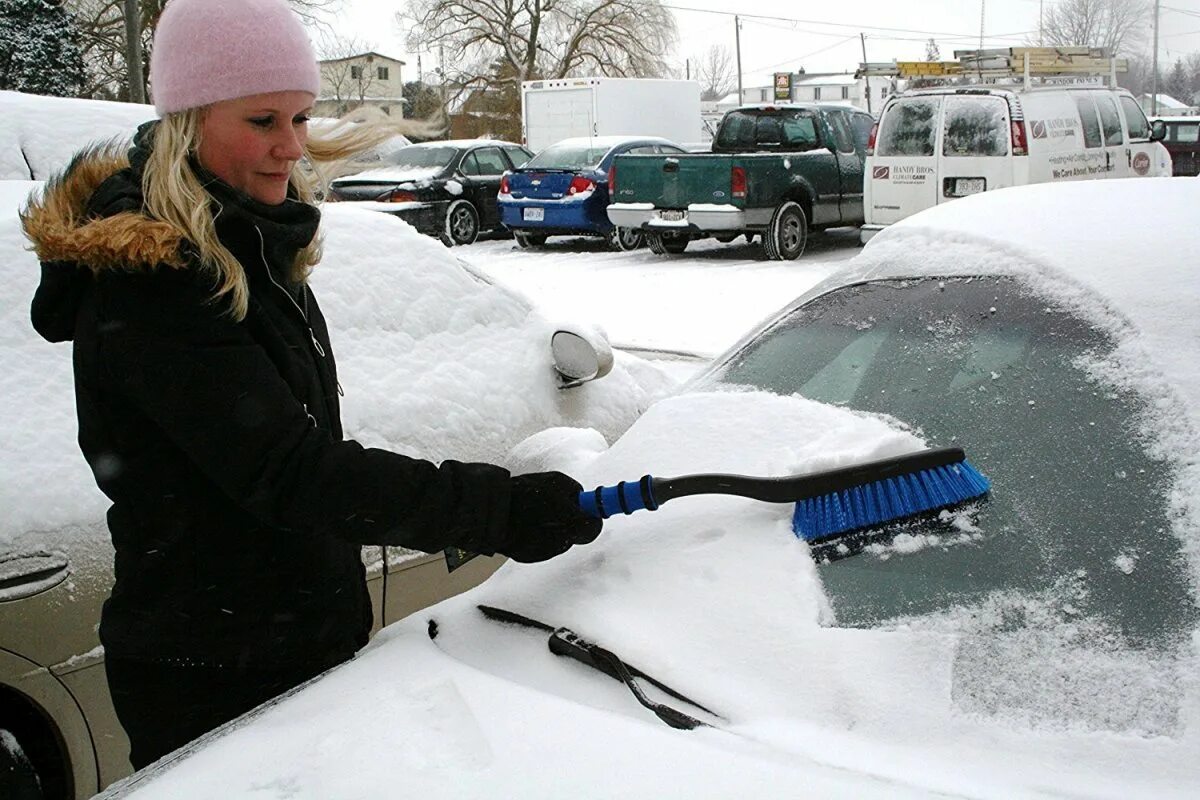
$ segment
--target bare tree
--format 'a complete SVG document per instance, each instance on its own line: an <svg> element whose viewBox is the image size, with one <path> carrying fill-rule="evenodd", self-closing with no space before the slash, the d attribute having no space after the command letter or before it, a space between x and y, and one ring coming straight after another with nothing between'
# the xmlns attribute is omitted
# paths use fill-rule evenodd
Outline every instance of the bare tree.
<svg viewBox="0 0 1200 800"><path fill-rule="evenodd" d="M1151 12L1150 4L1145 0L1060 0L1046 8L1043 21L1042 38L1046 46L1082 46L1105 47L1113 54L1134 52L1144 39Z"/></svg>
<svg viewBox="0 0 1200 800"><path fill-rule="evenodd" d="M319 50L321 60L320 71L323 83L332 91L332 97L338 104L337 116L347 113L353 106L363 102L376 82L376 72L366 60L356 60L352 58L368 52L371 48L358 37L347 37L332 32L322 37Z"/></svg>
<svg viewBox="0 0 1200 800"><path fill-rule="evenodd" d="M937 62L941 60L940 49L935 39L930 36L925 45L925 62Z"/></svg>
<svg viewBox="0 0 1200 800"><path fill-rule="evenodd" d="M701 99L708 101L720 100L736 88L737 83L732 57L727 47L714 44L695 60L697 65L695 73L696 80L701 86Z"/></svg>
<svg viewBox="0 0 1200 800"><path fill-rule="evenodd" d="M633 77L661 76L669 72L663 57L671 50L676 34L673 16L656 0L411 0L396 19L408 29L409 51L434 51L445 66L443 78L457 94L477 88L511 91L524 80L588 74Z"/></svg>

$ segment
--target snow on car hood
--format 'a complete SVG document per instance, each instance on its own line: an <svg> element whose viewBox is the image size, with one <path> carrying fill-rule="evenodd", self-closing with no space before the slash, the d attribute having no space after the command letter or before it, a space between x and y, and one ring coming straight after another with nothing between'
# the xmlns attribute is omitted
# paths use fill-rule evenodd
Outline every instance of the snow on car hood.
<svg viewBox="0 0 1200 800"><path fill-rule="evenodd" d="M839 629L828 626L828 609L809 550L791 532L789 507L724 496L677 499L657 510L609 520L599 540L542 565L507 564L485 584L389 627L353 662L242 723L161 774L147 774L136 799L241 796L268 786L289 797L377 796L398 773L423 796L594 796L783 797L800 792L817 796L895 797L913 793L995 798L1020 796L1183 797L1196 785L1195 732L1179 738L1026 729L965 710L959 705L961 639L948 631ZM529 467L574 463L586 485L707 470L778 476L899 454L922 447L920 439L886 418L757 391L727 390L678 396L657 403L609 450L598 455L593 436L575 430L547 430L519 448ZM485 620L475 605L490 605L570 628L721 715L720 720L661 694L654 697L714 724L691 732L668 729L614 680L547 651L545 632Z"/></svg>

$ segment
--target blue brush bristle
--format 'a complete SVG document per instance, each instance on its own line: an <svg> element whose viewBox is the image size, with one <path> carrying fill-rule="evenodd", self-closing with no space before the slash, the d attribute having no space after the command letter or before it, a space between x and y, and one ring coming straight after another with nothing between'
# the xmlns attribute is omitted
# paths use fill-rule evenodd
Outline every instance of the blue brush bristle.
<svg viewBox="0 0 1200 800"><path fill-rule="evenodd" d="M839 534L871 527L956 505L980 497L990 490L990 481L965 461L894 477L842 491L815 497L796 503L793 519L793 529L797 536L809 542L817 541Z"/></svg>

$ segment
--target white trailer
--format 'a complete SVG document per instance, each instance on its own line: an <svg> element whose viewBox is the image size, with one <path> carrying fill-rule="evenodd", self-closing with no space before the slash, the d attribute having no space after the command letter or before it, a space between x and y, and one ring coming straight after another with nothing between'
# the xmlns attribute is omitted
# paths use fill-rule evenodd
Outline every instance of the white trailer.
<svg viewBox="0 0 1200 800"><path fill-rule="evenodd" d="M525 144L536 153L562 139L583 136L635 135L659 136L681 144L701 141L700 87L696 81L591 77L522 82L522 123Z"/></svg>

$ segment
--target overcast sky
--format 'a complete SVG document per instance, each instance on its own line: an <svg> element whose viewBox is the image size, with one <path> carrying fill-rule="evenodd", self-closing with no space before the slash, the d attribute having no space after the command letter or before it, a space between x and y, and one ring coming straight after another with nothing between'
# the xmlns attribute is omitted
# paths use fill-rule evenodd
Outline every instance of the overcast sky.
<svg viewBox="0 0 1200 800"><path fill-rule="evenodd" d="M833 0L827 3L800 3L792 0L674 0L664 3L675 10L680 42L669 59L683 73L686 58L696 59L712 44L724 45L734 52L734 12L742 15L741 48L744 86L769 85L771 73L802 67L809 71L852 71L863 58L859 32L866 34L867 58L873 62L924 58L924 42L933 35L944 59L952 58L952 50L978 46L982 16L985 46L1010 46L1023 44L1038 31L1040 0L986 0L985 10L979 0ZM405 49L403 33L395 21L395 12L405 4L392 0L344 0L343 13L338 15L338 28L382 53L406 60L405 81L417 78L417 54ZM1172 63L1177 56L1200 51L1200 0L1167 0L1162 9L1159 62ZM421 53L421 68L427 73L437 66L437 53ZM1150 49L1147 30L1146 49Z"/></svg>

